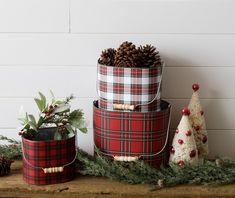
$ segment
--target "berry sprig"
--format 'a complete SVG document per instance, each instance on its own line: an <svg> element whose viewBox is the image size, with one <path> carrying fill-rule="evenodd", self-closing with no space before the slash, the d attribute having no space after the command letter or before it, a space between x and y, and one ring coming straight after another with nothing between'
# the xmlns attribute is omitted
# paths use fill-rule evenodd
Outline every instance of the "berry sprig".
<svg viewBox="0 0 235 198"><path fill-rule="evenodd" d="M18 134L28 139L37 139L37 132L41 129L47 127L53 127L57 128L55 135L55 139L65 139L69 137L74 134L78 128L81 132L87 133L86 123L82 111L78 109L71 111L70 101L75 97L72 95L64 99L66 100L56 100L53 95L52 101L48 104L46 98L40 91L39 94L40 98L36 98L34 99L38 107L39 111L39 117L37 121L33 115L25 113L24 116L19 118L23 127Z"/></svg>

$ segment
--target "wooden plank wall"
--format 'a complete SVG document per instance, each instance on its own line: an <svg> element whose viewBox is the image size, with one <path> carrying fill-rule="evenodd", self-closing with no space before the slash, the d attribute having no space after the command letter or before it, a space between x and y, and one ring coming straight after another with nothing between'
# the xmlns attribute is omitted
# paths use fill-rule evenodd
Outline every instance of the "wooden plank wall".
<svg viewBox="0 0 235 198"><path fill-rule="evenodd" d="M137 45L149 43L157 46L166 64L163 82L163 97L173 105L172 130L176 127L181 116L180 109L188 104L192 93L191 86L192 82L197 82L201 85L200 93L201 101L206 113L207 126L209 134L211 156L219 154L229 155L235 157L234 149L235 125L234 119L235 115L235 54L235 2L231 0L104 0L97 1L90 0L0 0L0 133L11 137L18 138L16 129L19 125L17 121L18 112L21 105L28 111L37 113L33 98L39 90L49 95L49 89L53 90L58 97L64 97L73 92L77 98L74 102L75 107L83 108L86 116L89 121L89 134L77 136L81 147L92 153L93 148L92 121L92 101L97 98L95 85L97 59L102 49L110 47L117 47L121 42L126 40L133 41Z"/></svg>

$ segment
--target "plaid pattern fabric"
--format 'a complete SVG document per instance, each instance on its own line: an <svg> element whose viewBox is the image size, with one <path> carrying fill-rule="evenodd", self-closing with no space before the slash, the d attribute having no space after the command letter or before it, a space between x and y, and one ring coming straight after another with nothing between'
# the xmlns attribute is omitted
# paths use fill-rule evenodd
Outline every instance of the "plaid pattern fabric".
<svg viewBox="0 0 235 198"><path fill-rule="evenodd" d="M102 151L108 155L117 156L142 156L142 159L148 162L155 167L159 167L161 164L166 165L168 161L169 154L169 150L167 148L163 150L163 152L156 156L147 156L154 154L158 152L163 148L167 135L168 124L170 111L169 103L162 101L162 111L148 112L145 113L141 112L133 112L113 111L109 111L99 108L96 101L94 104L94 109L93 115L94 123L94 141L96 146Z"/></svg>
<svg viewBox="0 0 235 198"><path fill-rule="evenodd" d="M98 94L102 102L99 104L101 108L104 108L109 110L113 110L113 103L122 104L129 104L133 105L140 104L145 104L153 100L157 94L161 73L162 67L148 68L128 68L107 66L98 64L97 81L97 88ZM152 105L148 105L140 106L139 111L145 111L143 112L151 111L160 110L160 92L157 100L159 100Z"/></svg>
<svg viewBox="0 0 235 198"><path fill-rule="evenodd" d="M64 140L56 141L58 140L42 141L33 141L23 138L22 137L23 150L25 158L23 161L23 178L27 183L40 185L60 183L68 181L73 179L76 174L76 170L75 163L65 167L64 168L63 172L55 173L49 173L45 174L42 168L36 168L39 167L47 168L52 167L59 167L72 162L76 154L75 147L75 137Z"/></svg>
<svg viewBox="0 0 235 198"><path fill-rule="evenodd" d="M159 99L152 102L153 103L143 106L137 106L135 109L135 111L147 112L154 111L152 110L158 111L160 110L160 106L161 100ZM114 103L108 102L105 100L100 99L98 102L100 108L106 109L109 110L113 110L113 104L119 104L120 101L115 100L115 101L112 102Z"/></svg>

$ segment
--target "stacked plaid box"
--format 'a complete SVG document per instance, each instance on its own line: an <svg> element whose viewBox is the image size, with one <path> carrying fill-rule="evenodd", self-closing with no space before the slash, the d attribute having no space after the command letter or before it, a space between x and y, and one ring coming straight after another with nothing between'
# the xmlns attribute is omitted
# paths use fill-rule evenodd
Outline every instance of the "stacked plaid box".
<svg viewBox="0 0 235 198"><path fill-rule="evenodd" d="M145 112L136 112L114 111L109 111L98 107L98 102L94 102L93 110L94 114L94 136L95 146L100 149L104 156L113 159L122 159L118 157L124 157L128 161L128 157L132 157L134 159L142 159L150 163L153 167L158 167L161 165L166 165L169 157L168 146L168 133L167 133L169 125L168 126L170 111L170 106L168 102L162 101L162 105L163 110L159 111Z"/></svg>
<svg viewBox="0 0 235 198"><path fill-rule="evenodd" d="M156 167L167 164L169 156L168 142L170 115L170 104L165 101L161 100L160 94L161 88L162 66L149 68L134 68L107 66L106 65L98 64L97 85L97 89L100 99L94 102L93 107L94 141L95 145L101 152L103 156L109 159L123 161L144 160L153 166ZM124 108L115 109L118 105ZM128 106L133 107L128 109Z"/></svg>
<svg viewBox="0 0 235 198"><path fill-rule="evenodd" d="M109 110L114 110L114 104L121 104L134 105L136 111L146 112L151 111L160 111L160 99L161 101L160 93L161 75L162 71L162 67L144 68L133 68L117 67L109 66L98 64L98 71L97 82L98 94L100 98L99 103L99 107Z"/></svg>

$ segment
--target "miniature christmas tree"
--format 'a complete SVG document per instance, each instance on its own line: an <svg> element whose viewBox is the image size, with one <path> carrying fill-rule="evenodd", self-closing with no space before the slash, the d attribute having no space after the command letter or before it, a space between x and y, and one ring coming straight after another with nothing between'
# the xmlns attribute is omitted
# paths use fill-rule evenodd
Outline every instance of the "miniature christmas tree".
<svg viewBox="0 0 235 198"><path fill-rule="evenodd" d="M192 88L194 91L194 93L193 93L188 107L191 113L189 116L189 120L191 124L191 125L194 129L194 135L198 151L198 154L200 163L202 163L204 158L208 155L208 138L205 121L204 114L204 112L200 103L199 94L198 95L199 86L198 84L194 84L193 83Z"/></svg>
<svg viewBox="0 0 235 198"><path fill-rule="evenodd" d="M193 130L189 121L190 110L187 108L183 108L182 111L182 117L175 134L170 152L170 162L172 162L176 163L180 166L184 166L185 164L196 165L198 164L198 154L196 144L194 137Z"/></svg>

